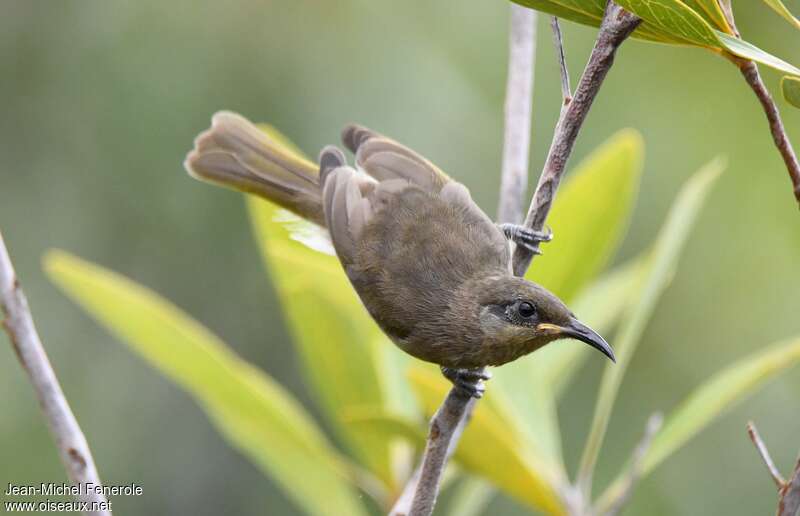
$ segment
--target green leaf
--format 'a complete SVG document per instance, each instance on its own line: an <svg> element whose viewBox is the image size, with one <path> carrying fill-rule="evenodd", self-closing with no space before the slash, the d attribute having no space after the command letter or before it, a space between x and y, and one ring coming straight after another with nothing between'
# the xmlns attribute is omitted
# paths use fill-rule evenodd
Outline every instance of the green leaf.
<svg viewBox="0 0 800 516"><path fill-rule="evenodd" d="M179 309L150 290L112 272L61 251L50 251L44 259L44 267L51 280L99 322L161 372L184 389L197 400L224 436L268 475L308 514L366 514L357 494L344 476L344 464L301 405L275 381L237 356L214 335Z"/></svg>
<svg viewBox="0 0 800 516"><path fill-rule="evenodd" d="M605 2L601 0L511 0L521 5L581 24L598 27L604 14ZM633 36L638 38L656 42L676 44L681 44L686 42L674 38L662 31L653 30L648 24L642 24L635 31Z"/></svg>
<svg viewBox="0 0 800 516"><path fill-rule="evenodd" d="M724 32L733 33L733 31L729 24L725 15L719 4L718 0L681 0L684 4L702 17L710 25Z"/></svg>
<svg viewBox="0 0 800 516"><path fill-rule="evenodd" d="M625 371L638 345L641 336L661 294L666 287L675 271L678 259L708 191L725 166L722 160L718 158L707 165L690 179L682 189L673 205L652 251L645 264L641 267L639 277L641 297L630 303L615 340L616 364L608 363L603 375L590 433L584 451L579 472L579 483L591 477L599 454L616 397Z"/></svg>
<svg viewBox="0 0 800 516"><path fill-rule="evenodd" d="M648 26L653 31L687 43L709 48L718 48L719 44L712 27L702 16L678 0L618 0L617 2L620 6L642 18L643 24Z"/></svg>
<svg viewBox="0 0 800 516"><path fill-rule="evenodd" d="M745 41L719 31L715 31L718 38L724 49L740 57L752 60L770 67L776 70L793 75L800 75L800 69L774 56Z"/></svg>
<svg viewBox="0 0 800 516"><path fill-rule="evenodd" d="M513 409L490 387L483 399L476 405L470 423L465 429L455 453L454 457L463 468L489 480L499 488L518 500L549 515L566 515L565 509L557 492L557 487L562 480L558 471L553 470L531 449L529 440L523 438L513 414ZM415 363L409 371L409 378L416 393L427 414L433 414L449 391L451 386L436 369L425 364Z"/></svg>
<svg viewBox="0 0 800 516"><path fill-rule="evenodd" d="M800 69L758 48L754 45L733 36L733 32L716 0L617 0L620 6L642 18L643 22L633 33L633 37L667 44L690 45L709 49L718 53L730 53L744 58L753 60L780 71L794 75L800 75ZM597 27L602 19L605 2L598 0L512 0L516 3L579 23ZM763 0L799 29L800 23L785 7L780 0Z"/></svg>
<svg viewBox="0 0 800 516"><path fill-rule="evenodd" d="M781 88L784 99L790 104L795 107L800 108L800 77L784 76L781 81Z"/></svg>
<svg viewBox="0 0 800 516"><path fill-rule="evenodd" d="M766 382L800 361L800 337L775 345L764 351L757 352L740 360L715 374L695 391L673 411L663 427L655 437L643 460L641 474L645 476L726 411L755 391ZM625 481L623 477L615 480L600 499L600 507L606 507L621 494Z"/></svg>
<svg viewBox="0 0 800 516"><path fill-rule="evenodd" d="M790 23L796 28L800 29L800 21L788 10L781 0L764 0L764 2Z"/></svg>
<svg viewBox="0 0 800 516"><path fill-rule="evenodd" d="M395 477L391 459L391 442L358 426L351 426L341 417L350 407L385 406L386 390L380 372L382 357L381 347L388 344L363 307L345 275L337 258L317 252L293 239L285 224L278 221L287 214L266 201L248 195L247 204L256 239L285 314L288 326L301 359L307 381L313 388L321 409L356 458L391 487L397 487L400 480ZM314 311L313 325L308 319L308 307L321 307Z"/></svg>
<svg viewBox="0 0 800 516"><path fill-rule="evenodd" d="M538 282L568 302L603 268L616 250L628 226L636 199L642 170L643 143L640 134L630 128L618 132L588 156L572 173L556 199L548 222L552 228L555 236L554 240L546 245L545 254L537 259L527 275L528 279Z"/></svg>

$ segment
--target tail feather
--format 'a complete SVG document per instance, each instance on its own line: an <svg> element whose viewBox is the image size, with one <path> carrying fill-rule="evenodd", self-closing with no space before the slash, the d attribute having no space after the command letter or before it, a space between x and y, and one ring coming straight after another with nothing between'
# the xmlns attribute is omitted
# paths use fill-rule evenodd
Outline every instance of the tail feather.
<svg viewBox="0 0 800 516"><path fill-rule="evenodd" d="M190 175L201 180L261 196L311 221L324 226L325 222L322 204L318 165L303 158L270 137L266 133L238 114L222 111L213 115L211 127L195 139L194 148L187 156L184 165Z"/></svg>

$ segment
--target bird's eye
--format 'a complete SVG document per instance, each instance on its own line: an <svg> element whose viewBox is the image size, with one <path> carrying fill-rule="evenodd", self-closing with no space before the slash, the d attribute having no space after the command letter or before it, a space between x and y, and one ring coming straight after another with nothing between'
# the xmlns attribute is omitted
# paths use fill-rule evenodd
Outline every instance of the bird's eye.
<svg viewBox="0 0 800 516"><path fill-rule="evenodd" d="M529 318L535 315L536 311L535 307L530 302L524 301L519 304L517 309L520 316L524 318Z"/></svg>

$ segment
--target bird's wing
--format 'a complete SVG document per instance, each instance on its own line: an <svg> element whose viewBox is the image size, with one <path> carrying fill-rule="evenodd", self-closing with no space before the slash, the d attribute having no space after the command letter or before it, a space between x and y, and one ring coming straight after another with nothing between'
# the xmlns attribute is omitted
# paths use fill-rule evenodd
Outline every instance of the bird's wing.
<svg viewBox="0 0 800 516"><path fill-rule="evenodd" d="M438 193L443 200L468 211L475 219L485 223L493 224L491 220L472 199L468 189L460 183L452 179L434 164L411 149L368 128L356 124L352 124L345 127L342 133L342 139L345 146L355 154L357 167L374 178L381 184L388 181L395 181L395 185L388 189L400 191L400 184L411 183L431 193ZM382 186L381 191L387 189Z"/></svg>
<svg viewBox="0 0 800 516"><path fill-rule="evenodd" d="M329 145L320 154L320 174L323 185L323 208L329 232L337 254L345 265L352 264L356 251L356 246L364 227L372 216L373 209L369 198L378 183L375 179L348 166L342 153L338 148Z"/></svg>
<svg viewBox="0 0 800 516"><path fill-rule="evenodd" d="M344 156L335 146L326 147L320 154L320 176L323 187L323 206L328 228L337 253L346 265L353 263L362 232L367 223L388 204L390 196L405 195L409 188L424 191L428 195L438 198L464 214L466 225L462 230L471 231L476 225L485 228L486 242L498 247L498 252L505 252L507 245L506 239L490 219L472 199L468 189L460 183L453 180L426 159L404 146L361 126L351 125L343 130L342 138L346 146L355 153L357 170L347 166Z"/></svg>
<svg viewBox="0 0 800 516"><path fill-rule="evenodd" d="M352 124L345 127L342 133L342 141L347 148L355 154L357 167L379 181L395 179L403 179L429 191L438 192L448 183L452 181L447 175L432 163L409 148L372 130L359 125Z"/></svg>

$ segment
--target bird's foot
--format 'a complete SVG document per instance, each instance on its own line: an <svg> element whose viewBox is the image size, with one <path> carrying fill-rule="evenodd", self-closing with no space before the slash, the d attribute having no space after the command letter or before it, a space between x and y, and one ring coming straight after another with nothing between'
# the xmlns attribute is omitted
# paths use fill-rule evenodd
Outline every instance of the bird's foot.
<svg viewBox="0 0 800 516"><path fill-rule="evenodd" d="M506 238L536 254L541 254L538 245L543 242L548 242L552 240L553 236L552 232L549 228L545 231L536 231L521 225L508 223L498 224L498 226L504 234Z"/></svg>
<svg viewBox="0 0 800 516"><path fill-rule="evenodd" d="M465 395L478 399L482 397L485 390L483 382L491 378L491 374L486 369L482 368L468 369L452 368L441 366L442 374L458 389Z"/></svg>

